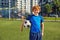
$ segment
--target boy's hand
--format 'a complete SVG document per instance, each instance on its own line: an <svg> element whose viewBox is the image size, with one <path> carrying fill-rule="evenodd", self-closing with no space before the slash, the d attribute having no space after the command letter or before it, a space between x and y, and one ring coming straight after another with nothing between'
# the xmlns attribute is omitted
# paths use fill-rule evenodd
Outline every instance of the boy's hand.
<svg viewBox="0 0 60 40"><path fill-rule="evenodd" d="M42 38L44 34L42 31Z"/></svg>

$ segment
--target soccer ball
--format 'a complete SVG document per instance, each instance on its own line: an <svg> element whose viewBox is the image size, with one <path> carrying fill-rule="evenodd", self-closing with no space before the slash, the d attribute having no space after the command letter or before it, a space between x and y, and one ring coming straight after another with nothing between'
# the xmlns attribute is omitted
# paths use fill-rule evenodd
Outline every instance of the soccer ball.
<svg viewBox="0 0 60 40"><path fill-rule="evenodd" d="M29 20L25 20L24 25L25 28L30 28L31 26L31 24Z"/></svg>

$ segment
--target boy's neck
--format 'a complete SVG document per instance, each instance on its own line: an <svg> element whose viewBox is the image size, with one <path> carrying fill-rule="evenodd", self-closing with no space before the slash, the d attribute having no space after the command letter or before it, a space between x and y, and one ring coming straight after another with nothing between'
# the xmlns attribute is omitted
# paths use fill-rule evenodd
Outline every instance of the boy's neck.
<svg viewBox="0 0 60 40"><path fill-rule="evenodd" d="M38 13L32 13L36 16L38 16Z"/></svg>

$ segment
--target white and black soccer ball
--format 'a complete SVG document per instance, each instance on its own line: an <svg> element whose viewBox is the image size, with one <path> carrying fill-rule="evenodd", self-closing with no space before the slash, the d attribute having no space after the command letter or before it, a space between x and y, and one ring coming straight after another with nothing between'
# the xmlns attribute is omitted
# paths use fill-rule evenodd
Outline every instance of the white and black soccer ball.
<svg viewBox="0 0 60 40"><path fill-rule="evenodd" d="M31 26L31 24L29 20L25 20L24 25L25 28L30 28Z"/></svg>

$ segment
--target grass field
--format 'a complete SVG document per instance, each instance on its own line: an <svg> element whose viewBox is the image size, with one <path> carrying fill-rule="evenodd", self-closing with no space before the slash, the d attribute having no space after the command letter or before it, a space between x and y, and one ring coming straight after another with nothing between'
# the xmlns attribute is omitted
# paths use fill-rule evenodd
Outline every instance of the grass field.
<svg viewBox="0 0 60 40"><path fill-rule="evenodd" d="M24 28L23 32L20 32L20 27L21 21L19 21L13 20L15 21L11 20L10 21L8 20L0 20L0 40L28 40L29 36L29 29L26 29ZM43 38L43 40L60 40L60 22L45 22L45 30Z"/></svg>
<svg viewBox="0 0 60 40"><path fill-rule="evenodd" d="M60 17L56 18L57 17L44 17L45 20L60 20Z"/></svg>

